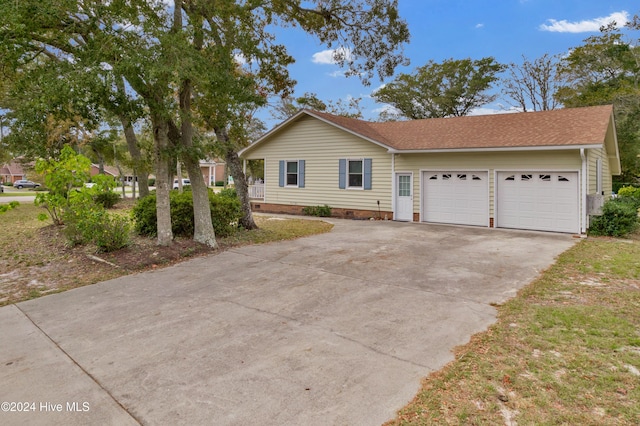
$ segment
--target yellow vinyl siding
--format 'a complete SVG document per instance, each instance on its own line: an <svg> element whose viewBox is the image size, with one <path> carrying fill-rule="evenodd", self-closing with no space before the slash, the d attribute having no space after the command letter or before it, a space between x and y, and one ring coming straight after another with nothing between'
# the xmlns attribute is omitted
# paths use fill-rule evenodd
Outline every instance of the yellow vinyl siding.
<svg viewBox="0 0 640 426"><path fill-rule="evenodd" d="M325 204L335 208L370 210L378 210L377 200L380 200L380 209L388 211L392 210L391 163L391 156L384 148L311 117L304 117L289 126L287 130L273 135L274 139L262 144L247 152L245 159L265 159L265 203L308 206ZM351 159L372 158L372 190L352 189L338 189L339 163L340 158ZM279 187L279 160L305 160L305 188Z"/></svg>
<svg viewBox="0 0 640 426"><path fill-rule="evenodd" d="M595 194L597 191L597 160L602 159L602 189L605 196L610 196L612 189L612 179L610 171L610 167L606 151L603 147L603 149L592 149L588 150L588 189L587 194Z"/></svg>
<svg viewBox="0 0 640 426"><path fill-rule="evenodd" d="M555 151L530 151L455 153L409 154L400 154L395 156L395 172L414 172L414 194L420 194L421 177L421 171L425 170L462 171L470 170L479 171L488 171L489 182L488 186L490 217L494 217L495 171L550 171L554 170L567 171L581 171L581 158L578 150L559 150ZM414 197L414 212L420 212L420 197Z"/></svg>

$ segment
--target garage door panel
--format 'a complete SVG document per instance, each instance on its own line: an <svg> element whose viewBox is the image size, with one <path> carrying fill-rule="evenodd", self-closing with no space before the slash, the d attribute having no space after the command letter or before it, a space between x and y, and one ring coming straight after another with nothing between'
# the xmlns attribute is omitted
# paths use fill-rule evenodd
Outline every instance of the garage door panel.
<svg viewBox="0 0 640 426"><path fill-rule="evenodd" d="M446 223L488 226L488 172L447 171L445 172L425 172L423 176L423 192L422 197L424 217L423 221Z"/></svg>
<svg viewBox="0 0 640 426"><path fill-rule="evenodd" d="M497 210L496 214L498 227L527 229L561 232L579 232L578 217L579 206L578 177L578 172L499 172L497 176Z"/></svg>

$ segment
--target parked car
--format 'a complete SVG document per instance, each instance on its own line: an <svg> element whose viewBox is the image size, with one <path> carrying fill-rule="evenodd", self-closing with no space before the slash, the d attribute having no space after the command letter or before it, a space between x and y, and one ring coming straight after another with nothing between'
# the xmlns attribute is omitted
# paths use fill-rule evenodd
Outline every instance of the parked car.
<svg viewBox="0 0 640 426"><path fill-rule="evenodd" d="M40 186L40 184L34 182L29 180L18 180L13 183L14 187L18 189L27 188L36 188Z"/></svg>
<svg viewBox="0 0 640 426"><path fill-rule="evenodd" d="M179 180L177 179L175 179L173 183L173 189L179 189ZM182 179L182 187L190 185L190 180L188 179Z"/></svg>

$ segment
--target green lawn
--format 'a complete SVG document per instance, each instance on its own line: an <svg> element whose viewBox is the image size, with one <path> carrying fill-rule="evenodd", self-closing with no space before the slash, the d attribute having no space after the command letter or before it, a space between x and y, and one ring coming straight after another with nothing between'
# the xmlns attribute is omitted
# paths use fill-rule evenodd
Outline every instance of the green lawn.
<svg viewBox="0 0 640 426"><path fill-rule="evenodd" d="M393 424L450 424L489 425L508 424L533 425L640 425L640 242L631 240L599 239L587 238L562 255L553 266L511 300L498 308L498 322L487 331L474 336L468 345L456 349L456 360L426 379L422 389L413 402L400 412Z"/></svg>

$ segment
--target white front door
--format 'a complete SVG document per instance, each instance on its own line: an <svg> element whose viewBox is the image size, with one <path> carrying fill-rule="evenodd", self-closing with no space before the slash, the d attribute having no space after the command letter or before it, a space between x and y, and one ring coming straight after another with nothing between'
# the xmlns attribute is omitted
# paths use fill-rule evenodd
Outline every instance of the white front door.
<svg viewBox="0 0 640 426"><path fill-rule="evenodd" d="M396 197L395 220L402 221L413 221L413 202L412 179L412 175L409 173L396 174Z"/></svg>

